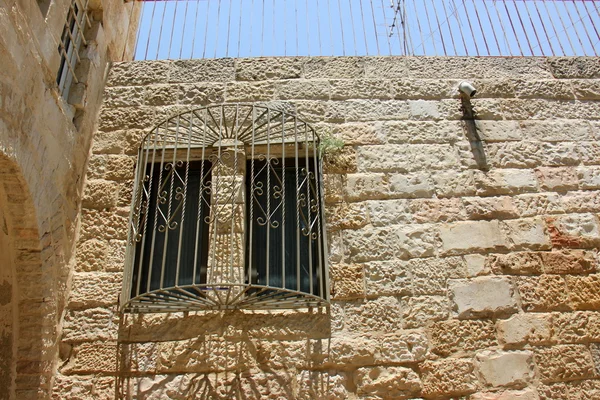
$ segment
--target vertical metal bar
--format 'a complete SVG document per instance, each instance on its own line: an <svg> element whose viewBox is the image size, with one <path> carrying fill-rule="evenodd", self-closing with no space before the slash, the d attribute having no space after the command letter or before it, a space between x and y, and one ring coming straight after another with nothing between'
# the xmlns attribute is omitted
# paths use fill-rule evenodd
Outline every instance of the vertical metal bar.
<svg viewBox="0 0 600 400"><path fill-rule="evenodd" d="M165 15L166 13L167 3L164 4L164 5L160 28L158 39L156 54L156 58L155 59L157 60L159 55L160 47L162 40L162 32L164 24Z"/></svg>
<svg viewBox="0 0 600 400"><path fill-rule="evenodd" d="M329 28L330 38L331 54L332 56L335 54L334 47L333 36L332 19L331 21L332 16L330 4L332 2L328 0L325 2L327 3L328 11Z"/></svg>
<svg viewBox="0 0 600 400"><path fill-rule="evenodd" d="M350 17L352 29L352 35L353 39L355 56L357 56L358 55L357 50L356 36L355 25L354 16L353 18L352 0L347 0L349 1L349 5Z"/></svg>
<svg viewBox="0 0 600 400"><path fill-rule="evenodd" d="M428 22L430 37L432 38L432 43L434 48L434 52L436 56L438 55L437 51L437 47L435 43L436 41L434 37L433 38L434 33L430 18L429 17L428 6L425 4L423 4L425 10L427 22ZM424 53L425 51L425 43L424 45Z"/></svg>
<svg viewBox="0 0 600 400"><path fill-rule="evenodd" d="M585 25L583 22L584 17L582 17L577 6L577 3L573 0L573 8L574 6L576 12L579 19L577 22L581 22L584 31L592 48L592 50L597 57L598 54L594 46L594 44L589 34L588 29L586 29ZM584 50L584 54L586 54L585 49Z"/></svg>
<svg viewBox="0 0 600 400"><path fill-rule="evenodd" d="M510 56L514 55L512 53L512 49L509 43L502 19L500 12L495 1L493 3L496 13L498 17L499 24L502 29L505 41L504 42L505 46L508 48L509 54Z"/></svg>
<svg viewBox="0 0 600 400"><path fill-rule="evenodd" d="M316 233L317 249L318 262L316 267L317 269L317 277L322 275L323 265L322 242L321 209L322 203L321 199L322 193L319 189L320 181L320 173L317 150L318 143L315 131L311 128L313 148L313 161L316 195L315 199L317 206L316 214L317 224L317 229ZM323 291L323 282L321 278L319 285L319 297L324 298ZM312 284L311 286L311 294L312 292ZM312 249L312 246L308 247Z"/></svg>
<svg viewBox="0 0 600 400"><path fill-rule="evenodd" d="M216 35L214 45L215 45L214 58L217 58L218 41L219 37L219 27L220 21L221 7L221 3L223 3L219 0L218 3L218 7L216 25L216 30L215 28Z"/></svg>
<svg viewBox="0 0 600 400"><path fill-rule="evenodd" d="M267 110L267 155L266 159L267 187L267 237L266 241L267 245L266 254L267 254L266 261L266 285L269 286L270 284L270 237L271 215L271 200L270 181L271 159L270 150L271 128L271 122L270 107Z"/></svg>
<svg viewBox="0 0 600 400"><path fill-rule="evenodd" d="M413 51L417 49L421 45L423 49L423 54L425 54L425 39L424 39L419 17L415 0L411 0L413 5L413 8L415 12L415 20L416 18L421 41L421 44L415 48L413 46Z"/></svg>
<svg viewBox="0 0 600 400"><path fill-rule="evenodd" d="M251 147L250 180L249 200L250 206L250 213L248 226L249 228L247 248L248 250L248 277L247 279L250 284L255 283L252 279L254 270L253 259L254 242L253 241L254 213L254 202L255 196L254 192L255 178L255 141L256 130L255 132L256 124L256 107L252 105L252 128Z"/></svg>
<svg viewBox="0 0 600 400"><path fill-rule="evenodd" d="M187 198L187 191L189 179L189 168L191 148L191 125L187 132L187 137L188 143L186 155L185 173L182 203L181 214L181 220L179 230L180 230L178 246L177 257L177 263L175 281L175 286L179 286L179 280L181 261L181 254L182 242L184 234L184 229L185 217ZM192 124L193 120L193 114L191 114L191 119L189 123ZM179 123L179 116L178 121Z"/></svg>
<svg viewBox="0 0 600 400"><path fill-rule="evenodd" d="M239 16L238 35L238 50L237 55L238 59L240 57L241 47L241 42L242 22L243 1L244 0L240 0ZM250 28L250 43L252 40L251 31L252 21L251 19Z"/></svg>
<svg viewBox="0 0 600 400"><path fill-rule="evenodd" d="M188 7L190 0L183 0L185 1L184 18L182 30L182 39L180 43L180 47L179 58L182 59L182 51L184 46L183 45L184 42L186 29L185 30L187 20L188 8Z"/></svg>
<svg viewBox="0 0 600 400"><path fill-rule="evenodd" d="M546 3L546 0L543 0L543 3L546 10L546 15L550 21L550 25L552 28L554 32L554 34L557 39L559 46L561 50L561 55L566 55L566 52L565 52L557 32L555 25L550 16L550 13L548 7ZM551 47L553 49L551 42L551 38L548 38L548 41ZM554 51L552 50L552 51L554 56ZM542 20L541 15L540 18Z"/></svg>
<svg viewBox="0 0 600 400"><path fill-rule="evenodd" d="M571 41L570 36L567 31L568 28L565 25L561 16L561 12L559 10L557 5L556 0L552 2L554 5L554 7L561 23L563 30L562 32L564 32L566 36L574 56L576 54L576 50ZM557 38L560 42L560 38L557 34ZM563 54L566 55L566 54L567 53Z"/></svg>
<svg viewBox="0 0 600 400"><path fill-rule="evenodd" d="M473 1L473 6L481 32L483 38L487 53L488 57L491 53L487 42L487 35L484 31L482 25L478 10L478 8L475 3L475 0L471 0Z"/></svg>
<svg viewBox="0 0 600 400"><path fill-rule="evenodd" d="M386 39L387 39L389 53L390 57L392 54L392 50L389 35L386 33L389 32L389 28L386 17L385 12L385 7L383 1L384 0L381 0L382 14L383 20L385 24Z"/></svg>
<svg viewBox="0 0 600 400"><path fill-rule="evenodd" d="M442 6L444 11L444 14L446 18L446 22L448 26L448 30L450 34L451 41L453 48L453 55L456 56L457 54L457 50L454 39L453 30L451 26L450 25L450 18L449 16L444 2L442 2Z"/></svg>
<svg viewBox="0 0 600 400"><path fill-rule="evenodd" d="M204 40L204 46L202 58L206 58L207 41L208 29L209 22L210 8L210 2L207 1L206 4L207 4L206 17L205 31Z"/></svg>
<svg viewBox="0 0 600 400"><path fill-rule="evenodd" d="M317 20L318 42L319 44L319 55L321 56L323 55L322 48L321 30L320 13L320 9L319 0L316 0L317 8L317 14L316 12ZM307 15L308 13L308 7L307 9Z"/></svg>
<svg viewBox="0 0 600 400"><path fill-rule="evenodd" d="M455 15L457 19L457 23L462 41L465 52L465 55L468 55L468 49L466 45L465 38L464 34L462 30L462 24L458 10L458 8L456 5L455 0L452 0L453 5L454 9L453 15Z"/></svg>
<svg viewBox="0 0 600 400"><path fill-rule="evenodd" d="M135 55L136 55L138 48L139 42L141 35L142 30L139 26L136 33L136 38L134 46L134 57L132 58L136 59ZM145 21L145 16L147 11L146 2L142 2L140 5L141 9L140 18L139 16L139 21ZM131 2L132 10L131 15L130 13L128 32L131 25L133 11L137 3L135 2ZM126 44L124 47L124 54L126 50ZM123 53L123 59L125 58Z"/></svg>
<svg viewBox="0 0 600 400"><path fill-rule="evenodd" d="M520 24L525 36L525 39L529 48L531 54L533 57L533 50L531 45L531 41L529 39L529 35L528 35L524 25L517 5L516 0L513 0L513 2L516 12Z"/></svg>
<svg viewBox="0 0 600 400"><path fill-rule="evenodd" d="M489 5L485 4L484 3L484 8L485 8L489 23L492 30L492 33L494 37L495 41L499 54L500 55L502 55L502 52L499 43L497 34L494 26L494 22L492 20L489 10Z"/></svg>
<svg viewBox="0 0 600 400"><path fill-rule="evenodd" d="M527 4L527 2L524 2L523 6L525 7L529 20L531 26L534 33L534 35L538 43L539 49L542 55L546 55L545 54L542 47L541 42L539 38L537 30L532 18L531 13ZM533 46L534 49L537 46ZM533 52L532 55L534 55Z"/></svg>
<svg viewBox="0 0 600 400"><path fill-rule="evenodd" d="M311 212L310 180L310 169L308 148L309 146L307 125L304 121L304 134L305 156L306 180L306 186L307 196L306 200L307 208L307 214L308 246L309 279L310 294L313 294L313 278L312 247L311 243L312 237L312 229L311 225L312 221Z"/></svg>
<svg viewBox="0 0 600 400"><path fill-rule="evenodd" d="M154 150L152 153L152 161L150 169L150 173L148 183L148 192L144 215L144 219L142 223L143 227L142 239L140 245L140 259L138 265L138 275L136 291L136 296L139 296L140 292L142 271L146 236L147 231L148 215L150 207L150 201L152 194L152 182L156 150L157 135L155 133L154 138ZM140 170L140 174L142 178L136 188L143 193L144 189L144 183L150 150L150 135L148 135L146 139L146 151L144 163L137 166ZM143 147L141 147L139 151L143 152ZM140 207L140 213L143 211ZM151 267L151 262L149 264Z"/></svg>
<svg viewBox="0 0 600 400"><path fill-rule="evenodd" d="M435 4L434 0L431 0L433 7L434 13L438 28L437 30L439 34L441 40L442 46L444 52L444 56L447 56L447 52L444 39L444 36L441 29L441 25L438 16L437 8Z"/></svg>
<svg viewBox="0 0 600 400"><path fill-rule="evenodd" d="M252 51L253 37L253 26L254 18L253 20L254 10L254 0L251 1L250 20L250 27L249 36L250 40L249 47L249 56L253 55ZM260 19L264 20L264 16Z"/></svg>
<svg viewBox="0 0 600 400"><path fill-rule="evenodd" d="M370 55L369 49L368 48L368 44L366 30L366 26L364 14L363 4L363 0L360 0L361 18L362 23L363 27L363 34L364 38L366 55Z"/></svg>
<svg viewBox="0 0 600 400"><path fill-rule="evenodd" d="M523 56L524 54L522 50L521 45L516 32L514 25L512 21L512 18L508 10L508 8L506 4L506 2L503 2L506 12L507 16L508 16L511 27L513 31L514 36L520 52L520 55Z"/></svg>
<svg viewBox="0 0 600 400"><path fill-rule="evenodd" d="M342 10L340 0L338 0L338 7L340 22L340 27L342 43L343 54L345 57L346 53L345 50L344 33L342 17Z"/></svg>
<svg viewBox="0 0 600 400"><path fill-rule="evenodd" d="M297 117L294 118L294 136L295 140L294 144L295 158L296 192L295 198L296 200L296 281L297 291L300 291L301 287L301 260L300 255L301 251L300 242L300 237L301 233L300 228L300 206L301 184L299 178L299 157L298 128Z"/></svg>
<svg viewBox="0 0 600 400"><path fill-rule="evenodd" d="M236 180L239 179L238 174L238 143L239 121L239 104L236 104L235 115L235 125L232 125L232 129L235 131L234 138L234 161L233 176L232 178L233 184L231 220L230 225L230 236L232 240L231 244L232 248L230 250L230 271L231 283L235 283L239 282L236 278L234 267L234 251L239 258L239 249L234 250L235 242L235 237L234 233L236 209L238 205L236 202L237 195L236 190ZM231 288L228 292L228 299L231 292ZM239 271L239 264L236 264L238 269ZM240 262L238 257L238 263Z"/></svg>
<svg viewBox="0 0 600 400"><path fill-rule="evenodd" d="M544 33L546 37L546 40L550 48L552 56L554 56L555 52L551 42L543 19L540 12L538 5L540 3L535 3L535 5L534 5L537 15L542 27ZM540 44L540 49L544 55L544 53L541 43Z"/></svg>
<svg viewBox="0 0 600 400"><path fill-rule="evenodd" d="M200 0L196 0L196 9L194 21L194 26L192 35L191 52L190 59L192 59L194 55L195 45L196 29L197 27L198 13L200 2ZM185 30L184 33L185 35Z"/></svg>
<svg viewBox="0 0 600 400"><path fill-rule="evenodd" d="M282 209L281 216L282 214L281 223L281 246L282 260L281 264L282 272L282 288L286 288L286 264L285 257L286 253L285 240L285 231L286 209L285 207L286 203L285 192L286 194L286 183L285 179L286 175L285 162L285 118L285 111L282 111L282 130L281 134L282 138L281 140L282 152L281 160L282 158L282 170L281 177L282 175L281 193Z"/></svg>
<svg viewBox="0 0 600 400"><path fill-rule="evenodd" d="M586 1L583 4L587 14L590 21L590 23L594 30L600 42L600 34L595 25L594 22L591 17L591 12L589 12ZM592 44L592 48L594 49L594 54L598 55L596 48L594 44ZM595 2L592 2L592 7L595 8ZM600 17L600 13L599 11L599 15ZM598 11L598 9L595 10ZM599 42L595 43L598 44L598 43Z"/></svg>
<svg viewBox="0 0 600 400"><path fill-rule="evenodd" d="M197 275L196 274L197 269L203 266L199 266L198 253L198 247L200 243L199 239L200 235L200 226L207 221L201 219L202 213L202 209L207 206L204 201L204 191L205 193L204 183L205 173L204 168L206 164L206 137L207 115L207 110L205 107L203 120L202 141L200 175L199 192L198 201L198 210L196 218L196 230L194 254L194 263L192 283L195 284ZM210 198L209 201L209 205L208 208L210 216ZM203 238L203 240L207 240L207 238Z"/></svg>
<svg viewBox="0 0 600 400"><path fill-rule="evenodd" d="M306 0L305 3L305 9L306 23L307 43L307 55L311 57L310 44L310 26L311 26L309 22L309 13L308 0ZM317 10L317 14L318 16L318 12Z"/></svg>
<svg viewBox="0 0 600 400"><path fill-rule="evenodd" d="M381 55L378 37L377 30L377 26L376 22L374 9L373 2L375 0L370 0L371 9L372 15L373 24L375 39L376 40L377 54L379 56Z"/></svg>
<svg viewBox="0 0 600 400"><path fill-rule="evenodd" d="M226 50L226 54L225 52L226 57L229 57L229 46L231 33L231 29L232 9L232 0L228 0L228 18L227 29ZM221 0L219 1L223 1L225 0Z"/></svg>

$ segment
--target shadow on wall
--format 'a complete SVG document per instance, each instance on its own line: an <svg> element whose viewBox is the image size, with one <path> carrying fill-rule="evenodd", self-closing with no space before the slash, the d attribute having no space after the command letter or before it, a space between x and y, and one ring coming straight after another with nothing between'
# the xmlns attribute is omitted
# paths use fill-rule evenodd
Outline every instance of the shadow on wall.
<svg viewBox="0 0 600 400"><path fill-rule="evenodd" d="M489 170L484 148L483 143L479 134L476 122L476 113L469 98L463 94L461 94L461 110L463 114L462 120L466 136L469 141L470 147L475 161L479 169L485 171Z"/></svg>
<svg viewBox="0 0 600 400"><path fill-rule="evenodd" d="M320 373L315 375L311 369L327 367L329 360L329 340L331 336L331 318L327 309L316 309L305 311L227 311L206 313L142 314L126 314L121 317L117 350L118 368L115 394L117 399L167 399L260 398L269 394L278 393L287 398L295 398L296 378L306 376L305 390L323 394L329 391L328 383L319 381Z"/></svg>

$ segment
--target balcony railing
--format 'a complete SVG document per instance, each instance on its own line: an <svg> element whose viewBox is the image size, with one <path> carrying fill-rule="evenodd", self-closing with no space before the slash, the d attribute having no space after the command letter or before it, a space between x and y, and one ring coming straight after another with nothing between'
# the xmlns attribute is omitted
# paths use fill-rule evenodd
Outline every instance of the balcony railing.
<svg viewBox="0 0 600 400"><path fill-rule="evenodd" d="M172 59L269 56L394 55L494 56L572 56L576 55L597 56L600 52L600 0L168 0L144 0L136 45L135 59Z"/></svg>

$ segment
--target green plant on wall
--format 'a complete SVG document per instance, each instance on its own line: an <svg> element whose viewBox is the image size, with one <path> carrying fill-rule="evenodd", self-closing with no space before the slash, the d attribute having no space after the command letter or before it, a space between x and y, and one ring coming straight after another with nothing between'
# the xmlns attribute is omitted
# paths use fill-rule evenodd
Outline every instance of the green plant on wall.
<svg viewBox="0 0 600 400"><path fill-rule="evenodd" d="M341 152L341 151L345 145L345 141L343 139L336 137L332 134L330 130L328 130L321 134L320 138L319 147L319 153L322 158L332 157Z"/></svg>

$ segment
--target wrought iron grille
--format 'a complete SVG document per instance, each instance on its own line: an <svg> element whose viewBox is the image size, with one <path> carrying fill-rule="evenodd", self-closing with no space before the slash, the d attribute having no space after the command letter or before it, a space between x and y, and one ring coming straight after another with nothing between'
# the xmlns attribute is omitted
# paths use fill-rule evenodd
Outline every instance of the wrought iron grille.
<svg viewBox="0 0 600 400"><path fill-rule="evenodd" d="M244 308L253 309L318 307L328 303L328 283L326 247L322 200L321 166L319 160L318 137L314 129L291 112L255 105L236 104L211 106L185 112L170 118L156 127L144 137L139 149L129 229L125 279L122 301L124 312L157 312Z"/></svg>
<svg viewBox="0 0 600 400"><path fill-rule="evenodd" d="M88 45L84 36L86 26L90 27L91 25L87 12L89 0L73 0L70 5L58 49L61 58L56 80L59 91L65 99L68 99L69 90L72 82L79 83L75 71L76 64L80 61L79 51L81 44Z"/></svg>

